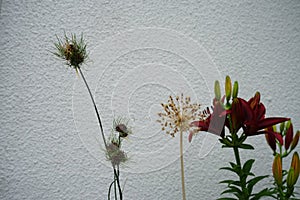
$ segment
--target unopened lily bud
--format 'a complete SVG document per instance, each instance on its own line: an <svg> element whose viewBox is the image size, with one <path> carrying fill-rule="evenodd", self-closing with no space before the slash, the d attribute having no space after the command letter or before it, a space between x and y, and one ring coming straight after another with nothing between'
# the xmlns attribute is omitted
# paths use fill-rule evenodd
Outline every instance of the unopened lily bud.
<svg viewBox="0 0 300 200"><path fill-rule="evenodd" d="M299 157L297 152L296 151L293 155L292 162L291 160L291 165L290 169L288 173L287 182L288 187L291 187L295 185L298 179L300 171L300 164Z"/></svg>
<svg viewBox="0 0 300 200"><path fill-rule="evenodd" d="M237 98L238 92L238 83L239 82L235 81L233 87L233 91L232 96L233 98Z"/></svg>
<svg viewBox="0 0 300 200"><path fill-rule="evenodd" d="M282 134L284 130L285 124L285 122L282 122L280 125L280 133Z"/></svg>
<svg viewBox="0 0 300 200"><path fill-rule="evenodd" d="M274 159L272 168L273 174L273 176L277 185L281 185L282 183L282 163L281 158L279 154L277 154Z"/></svg>
<svg viewBox="0 0 300 200"><path fill-rule="evenodd" d="M293 139L293 126L291 122L292 121L288 121L286 126L287 128L285 139L285 149L288 150Z"/></svg>
<svg viewBox="0 0 300 200"><path fill-rule="evenodd" d="M292 188L293 187L295 183L294 182L294 175L295 173L293 168L289 168L291 169L288 171L287 181L286 179L288 188Z"/></svg>
<svg viewBox="0 0 300 200"><path fill-rule="evenodd" d="M218 102L221 98L221 95L220 84L218 80L216 80L215 83L214 91L215 93L215 97L217 101L218 99Z"/></svg>
<svg viewBox="0 0 300 200"><path fill-rule="evenodd" d="M291 150L292 150L297 146L299 139L300 135L300 131L298 130L294 138L293 139L292 143L291 144Z"/></svg>
<svg viewBox="0 0 300 200"><path fill-rule="evenodd" d="M273 125L272 127L274 132L277 132L277 128L276 125Z"/></svg>
<svg viewBox="0 0 300 200"><path fill-rule="evenodd" d="M265 137L267 141L267 142L271 148L275 153L276 149L276 139L274 135L269 133L267 133L266 132ZM266 129L268 132L274 132L274 131L273 127L270 127Z"/></svg>
<svg viewBox="0 0 300 200"><path fill-rule="evenodd" d="M226 101L228 102L230 100L231 96L232 88L232 84L231 80L229 76L226 76L225 83L225 89Z"/></svg>

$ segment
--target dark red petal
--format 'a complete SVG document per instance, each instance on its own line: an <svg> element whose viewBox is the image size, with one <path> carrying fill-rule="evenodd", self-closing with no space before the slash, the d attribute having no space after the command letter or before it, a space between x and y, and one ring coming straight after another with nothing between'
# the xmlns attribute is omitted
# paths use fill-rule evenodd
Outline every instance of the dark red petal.
<svg viewBox="0 0 300 200"><path fill-rule="evenodd" d="M254 97L250 98L248 102L249 105L251 109L255 109L255 107L257 107L260 102L260 93L258 92L256 92Z"/></svg>
<svg viewBox="0 0 300 200"><path fill-rule="evenodd" d="M257 108L258 109L254 111L256 115L256 118L259 120L261 120L265 118L265 114L266 110L264 105L261 103L260 103Z"/></svg>
<svg viewBox="0 0 300 200"><path fill-rule="evenodd" d="M290 120L289 118L273 117L269 118L266 118L262 120L261 119L258 123L258 130L264 129L266 128L277 124L280 123Z"/></svg>
<svg viewBox="0 0 300 200"><path fill-rule="evenodd" d="M201 130L202 131L207 131L208 129L209 124L208 124L207 120L203 121L195 121L191 123L191 126L199 127Z"/></svg>
<svg viewBox="0 0 300 200"><path fill-rule="evenodd" d="M265 135L267 142L273 151L276 151L276 139L274 135L269 133L270 132L274 132L272 127L270 127L266 130L267 132Z"/></svg>
<svg viewBox="0 0 300 200"><path fill-rule="evenodd" d="M286 133L285 140L285 149L288 150L293 139L293 127L292 123L291 123Z"/></svg>
<svg viewBox="0 0 300 200"><path fill-rule="evenodd" d="M243 117L245 121L252 120L253 118L253 111L252 111L250 106L247 101L241 98L238 98L241 105L243 109Z"/></svg>
<svg viewBox="0 0 300 200"><path fill-rule="evenodd" d="M266 133L270 135L273 135L278 141L282 146L283 144L283 138L281 134L276 132L267 130Z"/></svg>
<svg viewBox="0 0 300 200"><path fill-rule="evenodd" d="M274 135L281 145L283 145L283 138L281 134L275 132L273 133Z"/></svg>

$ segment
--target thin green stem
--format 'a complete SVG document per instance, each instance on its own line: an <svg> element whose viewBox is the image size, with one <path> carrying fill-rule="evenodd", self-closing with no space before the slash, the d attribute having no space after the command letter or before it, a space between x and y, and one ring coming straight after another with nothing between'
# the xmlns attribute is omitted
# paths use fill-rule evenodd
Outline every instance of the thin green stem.
<svg viewBox="0 0 300 200"><path fill-rule="evenodd" d="M115 168L114 171L114 181L115 179L114 184L114 195L115 193L114 197L115 195L115 200L117 200L117 190L116 186L118 185L116 183L117 179L115 173Z"/></svg>
<svg viewBox="0 0 300 200"><path fill-rule="evenodd" d="M110 196L111 190L112 185L114 184L116 180L115 180L110 184L108 194L108 200L110 200Z"/></svg>
<svg viewBox="0 0 300 200"><path fill-rule="evenodd" d="M89 87L87 82L84 76L80 67L75 68L78 69L83 79L88 91L94 107L97 117L99 124L100 129L103 141L105 145L106 150L107 149L107 145L106 140L104 134L103 128L101 120L100 115L99 113L96 105L92 94Z"/></svg>
<svg viewBox="0 0 300 200"><path fill-rule="evenodd" d="M101 118L97 107L90 89L88 84L84 76L80 67L76 67L76 71L79 70L81 77L82 77L88 91L94 107L97 117L99 123L99 127L101 132L102 138L106 149L107 151L107 143L104 134ZM115 178L114 183L115 195L115 199L117 199L117 195L116 182L117 181L118 188L120 197L120 200L122 200L122 191L120 185L119 179L119 175L117 174L112 162L112 166L114 170L114 176Z"/></svg>
<svg viewBox="0 0 300 200"><path fill-rule="evenodd" d="M119 170L116 170L114 167L114 174L116 178L117 183L119 192L120 200L124 199L123 198L122 192L119 179Z"/></svg>
<svg viewBox="0 0 300 200"><path fill-rule="evenodd" d="M182 196L183 200L186 200L185 186L184 175L184 167L183 152L183 134L181 130L180 131L180 153L181 169L181 174L182 190Z"/></svg>

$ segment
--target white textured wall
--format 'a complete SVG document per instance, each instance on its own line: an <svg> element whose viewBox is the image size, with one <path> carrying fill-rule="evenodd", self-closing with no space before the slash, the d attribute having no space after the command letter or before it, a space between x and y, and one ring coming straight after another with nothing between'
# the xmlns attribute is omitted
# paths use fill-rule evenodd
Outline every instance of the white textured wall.
<svg viewBox="0 0 300 200"><path fill-rule="evenodd" d="M25 1L3 0L1 5L0 56L1 60L0 87L0 122L1 126L0 139L0 199L106 199L108 185L112 179L111 167L104 160L101 140L97 135L97 126L89 100L81 79L76 76L74 71L63 66L62 62L51 55L56 34L62 36L65 31L79 34L83 32L88 42L90 60L84 67L84 71L95 95L102 115L106 133L110 131L112 116L123 115L133 120L131 124L135 133L124 145L131 158L127 165L122 167L122 182L126 181L124 199L181 199L178 151L178 138L172 139L160 131L155 121L159 103L166 100L169 94L185 92L207 106L211 97L212 82L217 78L223 79L227 75L240 82L240 97L249 98L256 90L260 91L269 116L290 116L294 122L295 129L300 129L299 89L300 61L300 1L230 1L155 1ZM204 133L196 137L192 144L185 144L186 182L188 199L216 199L224 187L217 183L228 175L218 169L233 158L232 152L223 150L217 144L210 152L202 142L209 137ZM252 152L243 152L243 158L257 158L254 168L257 175L271 174L272 155L264 140L264 135L249 139L257 149ZM218 138L209 138L212 144Z"/></svg>

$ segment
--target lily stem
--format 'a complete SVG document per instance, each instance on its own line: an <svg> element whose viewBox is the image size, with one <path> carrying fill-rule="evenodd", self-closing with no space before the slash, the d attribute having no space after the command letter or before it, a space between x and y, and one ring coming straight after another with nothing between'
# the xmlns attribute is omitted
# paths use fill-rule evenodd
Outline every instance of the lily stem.
<svg viewBox="0 0 300 200"><path fill-rule="evenodd" d="M237 144L236 146L236 141L238 141L238 137L236 133L234 133L233 136L233 140L234 146L233 148L236 161L236 163L240 169L239 177L240 179L241 186L240 186L242 190L243 194L243 199L249 199L249 196L248 191L246 187L246 179L242 177L244 176L242 171L242 167L240 159L239 150Z"/></svg>
<svg viewBox="0 0 300 200"><path fill-rule="evenodd" d="M238 147L233 147L236 161L238 166L242 167L241 164L239 153Z"/></svg>
<svg viewBox="0 0 300 200"><path fill-rule="evenodd" d="M182 190L182 196L183 200L186 200L185 186L184 175L184 167L183 152L183 133L180 129L180 153L181 169L181 174Z"/></svg>

